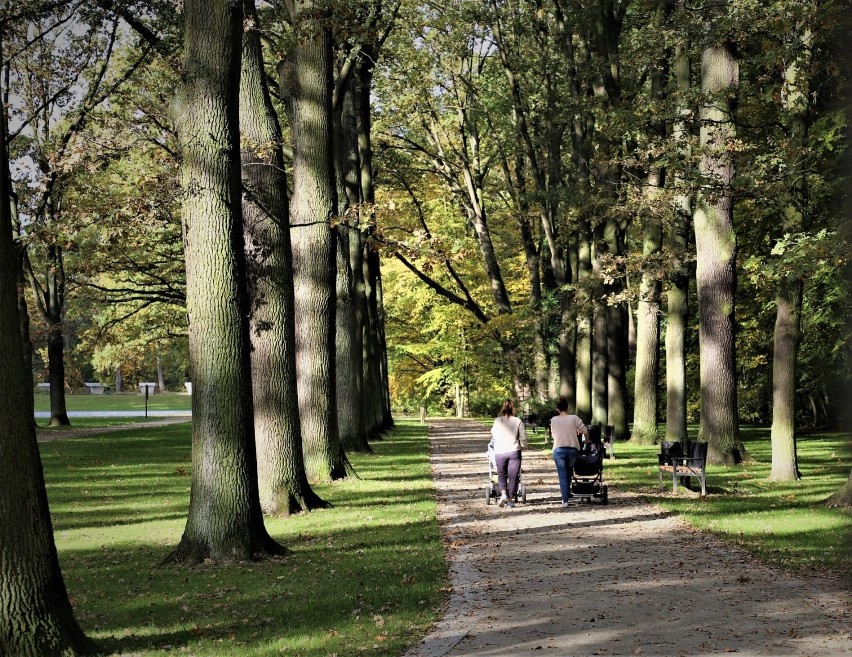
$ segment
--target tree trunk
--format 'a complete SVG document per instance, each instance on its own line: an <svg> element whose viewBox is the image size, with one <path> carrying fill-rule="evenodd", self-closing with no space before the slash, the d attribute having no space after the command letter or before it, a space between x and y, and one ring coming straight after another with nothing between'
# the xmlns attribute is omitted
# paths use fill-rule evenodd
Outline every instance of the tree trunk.
<svg viewBox="0 0 852 657"><path fill-rule="evenodd" d="M70 426L66 408L65 383L63 325L61 320L48 324L47 346L48 360L48 380L50 384L50 391L51 413L49 426Z"/></svg>
<svg viewBox="0 0 852 657"><path fill-rule="evenodd" d="M688 320L689 271L685 263L689 223L692 212L690 195L682 190L675 197L673 218L668 238L670 258L670 271L667 294L667 316L665 341L666 355L666 440L684 443L687 438L686 403L687 398L686 383L686 335ZM678 93L687 94L691 85L689 59L678 51L673 67ZM673 127L673 138L682 152L689 154L688 144L689 134L686 120L689 110L681 109ZM675 189L681 190L686 186L682 176L675 176Z"/></svg>
<svg viewBox="0 0 852 657"><path fill-rule="evenodd" d="M703 153L699 165L702 187L697 197L693 215L696 244L697 265L696 272L699 314L700 371L701 401L700 438L709 443L708 462L731 464L743 460L744 452L738 429L735 328L736 238L733 227L733 190L734 162L726 147L736 139L733 95L738 85L738 63L729 45L706 47L702 54L701 85L705 99L700 109L700 141Z"/></svg>
<svg viewBox="0 0 852 657"><path fill-rule="evenodd" d="M657 389L659 369L660 317L660 300L661 286L654 259L661 249L661 225L653 214L656 209L656 200L663 183L662 171L657 167L652 167L647 176L645 194L645 200L650 208L643 218L643 268L641 280L636 325L636 346L633 426L631 442L649 445L655 444L657 439Z"/></svg>
<svg viewBox="0 0 852 657"><path fill-rule="evenodd" d="M782 274L776 297L776 315L773 356L773 395L771 436L772 452L772 466L769 479L773 481L789 481L801 477L798 467L795 428L796 402L796 370L800 336L803 280L799 278L791 280ZM789 138L788 169L796 173L788 183L783 225L785 233L796 233L803 229L807 193L806 178L802 172L808 167L804 161L808 130L807 116L809 101L808 69L810 62L811 34L807 29L798 39L801 49L787 66L782 92L784 115L789 116L788 133Z"/></svg>
<svg viewBox="0 0 852 657"><path fill-rule="evenodd" d="M249 560L263 554L286 552L284 548L273 541L265 530L258 492L250 364L249 312L240 203L239 132L238 98L243 18L242 6L225 0L186 0L183 11L185 24L183 78L176 104L176 126L182 157L182 215L185 245L190 374L193 384L192 407L192 478L188 519L181 542L167 559L178 562Z"/></svg>
<svg viewBox="0 0 852 657"><path fill-rule="evenodd" d="M360 101L357 73L352 73L339 110L335 112L335 129L339 137L335 139L337 182L341 221L338 227L337 270L337 307L336 346L337 406L340 441L345 451L372 452L367 440L362 396L363 360L363 349L360 330L355 274L352 261L352 247L350 242L354 240L360 245L359 215L363 210L361 195L357 105Z"/></svg>
<svg viewBox="0 0 852 657"><path fill-rule="evenodd" d="M607 351L608 312L604 302L597 302L594 309L593 320L592 382L592 411L591 418L592 424L598 424L606 426L608 421L607 410L608 397L607 392L608 373L607 366Z"/></svg>
<svg viewBox="0 0 852 657"><path fill-rule="evenodd" d="M123 381L122 370L120 366L115 369L115 390L116 394L121 394L123 391Z"/></svg>
<svg viewBox="0 0 852 657"><path fill-rule="evenodd" d="M158 386L159 391L162 393L166 391L166 387L165 382L162 364L161 357L157 354L156 359Z"/></svg>
<svg viewBox="0 0 852 657"><path fill-rule="evenodd" d="M579 308L579 315L577 319L576 356L576 414L588 421L592 418L592 315L589 311L590 297L588 290L584 289L582 285L587 284L592 271L592 254L590 228L587 221L583 221L579 230L578 257L578 281L581 287L576 297Z"/></svg>
<svg viewBox="0 0 852 657"><path fill-rule="evenodd" d="M20 324L20 330L23 348L24 367L32 379L33 365L33 347L30 335L30 318L25 291L27 284L26 277L24 273L26 246L21 238L21 230L17 207L17 199L10 185L9 196L14 250L16 259L17 267L18 312ZM0 133L5 138L5 133Z"/></svg>
<svg viewBox="0 0 852 657"><path fill-rule="evenodd" d="M310 481L327 481L346 477L345 458L340 444L337 418L335 354L337 232L331 223L337 213L337 199L332 141L332 42L329 28L322 23L322 8L312 0L297 0L295 27L300 36L294 50L294 80L292 121L293 161L293 193L291 213L293 263L295 282L296 344L299 402L306 472Z"/></svg>
<svg viewBox="0 0 852 657"><path fill-rule="evenodd" d="M800 475L798 468L795 433L796 362L799 342L802 298L802 281L797 280L783 282L776 298L776 314L772 373L773 383L773 405L771 434L772 456L772 466L769 479L773 481L789 481L798 479Z"/></svg>
<svg viewBox="0 0 852 657"><path fill-rule="evenodd" d="M627 335L627 304L623 302L617 303L608 300L605 309L607 314L606 325L606 346L607 406L606 414L607 420L606 424L614 427L614 439L620 442L629 439L626 374L628 350ZM608 251L619 257L623 252L623 231L611 220L606 223L605 234ZM624 285L623 278L619 278L608 289L609 294L619 295Z"/></svg>
<svg viewBox="0 0 852 657"><path fill-rule="evenodd" d="M847 479L846 484L826 500L826 505L831 506L837 506L845 508L852 506L852 471L850 471L850 475Z"/></svg>
<svg viewBox="0 0 852 657"><path fill-rule="evenodd" d="M280 128L272 104L264 72L259 28L253 0L243 2L247 27L243 34L240 91L240 124L243 146L241 154L243 225L250 306L251 365L259 496L262 510L269 515L283 515L330 506L312 490L305 473L297 390L294 295L286 177Z"/></svg>
<svg viewBox="0 0 852 657"><path fill-rule="evenodd" d="M8 166L9 158L5 139L0 139L0 358L4 364L0 368L0 475L4 492L0 497L0 545L2 549L2 566L0 570L0 654L18 657L71 657L95 652L96 648L85 636L75 619L59 566L35 429L31 375L24 367L20 318L18 314L18 261L13 250L11 212L11 184ZM0 110L0 136L6 136L5 111Z"/></svg>

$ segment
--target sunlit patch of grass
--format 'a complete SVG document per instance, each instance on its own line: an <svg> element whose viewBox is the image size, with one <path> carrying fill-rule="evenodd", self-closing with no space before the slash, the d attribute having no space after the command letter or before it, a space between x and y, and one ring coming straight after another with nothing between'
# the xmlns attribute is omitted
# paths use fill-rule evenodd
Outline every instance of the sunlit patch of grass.
<svg viewBox="0 0 852 657"><path fill-rule="evenodd" d="M77 411L145 411L145 396L134 392L118 394L102 395L94 395L86 393L72 394L66 394L66 404L68 412ZM191 410L191 396L185 393L171 392L149 395L147 406L148 410ZM50 395L36 392L34 396L35 411L50 411Z"/></svg>
<svg viewBox="0 0 852 657"><path fill-rule="evenodd" d="M422 636L440 611L447 578L431 480L425 427L405 422L383 440L374 442L375 456L351 455L359 477L315 487L335 507L285 519L266 519L269 533L293 551L286 558L225 566L206 564L192 568L158 565L182 536L188 504L190 457L189 424L155 427L89 437L70 438L41 445L60 559L78 619L86 631L109 651L148 656L179 650L195 655L362 655L397 655Z"/></svg>
<svg viewBox="0 0 852 657"><path fill-rule="evenodd" d="M769 482L768 478L771 468L771 447L768 428L743 427L742 434L752 463L728 467L709 465L707 477L708 497L702 500L695 492L680 489L678 496L671 493L671 479L664 476L662 491L658 487L657 455L660 448L616 444L617 459L606 461L605 472L610 485L618 489L642 494L646 499L681 515L697 528L711 532L735 543L767 560L792 570L816 568L840 574L849 572L852 567L852 514L847 510L826 507L823 502L846 481L850 470L849 435L837 433L813 433L800 436L797 445L802 479L792 482Z"/></svg>

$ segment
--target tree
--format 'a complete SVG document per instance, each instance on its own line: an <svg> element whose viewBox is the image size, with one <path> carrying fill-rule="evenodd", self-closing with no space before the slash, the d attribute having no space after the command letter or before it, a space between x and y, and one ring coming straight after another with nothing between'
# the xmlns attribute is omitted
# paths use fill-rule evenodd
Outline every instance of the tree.
<svg viewBox="0 0 852 657"><path fill-rule="evenodd" d="M699 170L703 182L693 210L697 260L696 276L699 312L699 330L701 397L700 437L709 443L708 461L718 463L733 463L744 459L744 449L739 437L739 420L737 403L735 330L736 238L733 227L733 192L734 162L728 147L736 137L734 110L736 89L739 81L739 70L733 44L719 37L703 49L701 61L701 90L704 97L700 110L700 141L702 152Z"/></svg>
<svg viewBox="0 0 852 657"><path fill-rule="evenodd" d="M240 82L240 130L243 145L241 155L243 224L250 302L251 369L260 502L264 513L275 515L329 506L310 488L305 473L298 402L295 345L295 313L286 180L281 133L272 104L264 71L258 19L253 0L244 1L245 24Z"/></svg>
<svg viewBox="0 0 852 657"><path fill-rule="evenodd" d="M310 0L295 0L292 19L297 36L293 56L292 96L293 192L291 204L291 231L295 282L296 354L299 402L306 472L310 481L324 481L346 477L346 462L339 439L336 404L335 338L336 316L336 277L337 231L332 222L337 214L337 196L332 138L332 39L328 19L320 3Z"/></svg>
<svg viewBox="0 0 852 657"><path fill-rule="evenodd" d="M239 137L239 89L243 16L242 5L222 0L207 2L191 0L184 5L185 33L182 80L176 102L175 122L182 156L182 220L184 224L191 379L193 383L192 468L189 514L182 539L168 560L189 562L242 560L286 551L267 534L259 501L250 365L249 315L241 209Z"/></svg>
<svg viewBox="0 0 852 657"><path fill-rule="evenodd" d="M69 656L93 653L97 648L85 636L75 619L59 566L43 473L37 444L29 373L24 368L23 351L18 314L17 267L12 243L11 186L7 141L0 138L0 357L4 363L0 370L0 387L4 392L0 401L0 478L3 482L3 492L0 496L0 559L4 565L0 572L0 653L23 657ZM0 135L6 135L6 112L0 111ZM0 39L0 61L3 53L3 43ZM0 36L4 27L0 22Z"/></svg>
<svg viewBox="0 0 852 657"><path fill-rule="evenodd" d="M772 446L772 466L769 479L775 481L787 481L799 478L796 444L796 379L797 359L800 340L803 282L803 277L782 274L776 297L776 314L772 369L773 392L771 440ZM804 228L807 200L806 153L809 117L809 74L812 34L807 26L800 26L800 33L792 35L793 45L792 52L785 70L781 98L783 105L788 144L787 165L789 171L782 225L786 234L799 232Z"/></svg>

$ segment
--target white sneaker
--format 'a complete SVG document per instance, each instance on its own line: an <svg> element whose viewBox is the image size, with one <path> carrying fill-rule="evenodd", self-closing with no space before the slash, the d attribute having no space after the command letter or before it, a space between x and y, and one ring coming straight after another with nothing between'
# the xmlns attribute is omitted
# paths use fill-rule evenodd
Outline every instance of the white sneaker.
<svg viewBox="0 0 852 657"><path fill-rule="evenodd" d="M507 508L513 508L515 507L515 503L513 501L509 500L506 504Z"/></svg>
<svg viewBox="0 0 852 657"><path fill-rule="evenodd" d="M499 507L502 507L506 505L508 501L508 498L505 492L503 492L500 497L498 504Z"/></svg>
<svg viewBox="0 0 852 657"><path fill-rule="evenodd" d="M567 501L563 501L561 504L562 508L568 508L569 506L569 502Z"/></svg>

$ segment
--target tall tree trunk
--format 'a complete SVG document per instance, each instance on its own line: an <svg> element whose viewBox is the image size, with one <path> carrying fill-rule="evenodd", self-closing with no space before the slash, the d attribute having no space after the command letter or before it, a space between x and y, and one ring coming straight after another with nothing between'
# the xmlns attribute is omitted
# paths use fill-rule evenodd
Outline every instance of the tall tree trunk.
<svg viewBox="0 0 852 657"><path fill-rule="evenodd" d="M607 349L608 313L605 303L597 302L594 309L593 318L592 382L592 413L591 418L592 424L598 424L606 426L608 421L607 410L608 397L607 392L608 373L607 366Z"/></svg>
<svg viewBox="0 0 852 657"><path fill-rule="evenodd" d="M246 21L243 36L239 101L242 142L241 160L243 225L250 308L251 365L259 497L263 512L270 515L286 515L299 510L307 511L330 506L311 489L305 472L298 402L295 345L295 311L286 178L280 129L266 82L257 16L253 0L243 2Z"/></svg>
<svg viewBox="0 0 852 657"><path fill-rule="evenodd" d="M629 439L626 374L628 353L627 318L628 308L626 302L614 303L608 299L605 309L607 315L606 326L607 425L613 426L615 439L620 442ZM618 256L623 253L624 245L623 231L614 220L608 220L605 229L605 236L608 252ZM619 278L607 290L610 295L618 295L624 287L623 278Z"/></svg>
<svg viewBox="0 0 852 657"><path fill-rule="evenodd" d="M293 193L291 213L293 263L295 279L296 343L299 402L306 472L310 481L327 481L346 477L345 457L339 439L336 403L335 338L336 316L336 272L337 232L331 223L338 212L332 137L332 41L323 8L313 0L296 0L294 26L299 34L294 51L294 76L292 132L293 150Z"/></svg>
<svg viewBox="0 0 852 657"><path fill-rule="evenodd" d="M247 560L265 554L286 552L266 532L259 500L250 365L249 311L242 226L238 104L243 16L242 5L224 0L186 0L183 11L185 24L183 76L176 103L176 126L182 157L181 174L183 191L182 214L185 246L190 368L192 384L192 478L188 518L181 542L167 559L182 562Z"/></svg>
<svg viewBox="0 0 852 657"><path fill-rule="evenodd" d="M71 424L67 414L66 406L65 383L63 323L60 316L56 321L51 320L48 324L47 344L48 362L48 380L50 384L50 397L51 413L49 426L67 426Z"/></svg>
<svg viewBox="0 0 852 657"><path fill-rule="evenodd" d="M335 128L340 137L335 140L338 196L341 222L338 226L337 273L337 317L336 340L337 406L340 441L345 451L372 452L367 439L362 395L363 381L363 350L357 305L356 274L352 260L352 240L360 246L360 214L363 210L361 195L357 105L361 99L357 89L357 74L352 73L339 110L335 112Z"/></svg>
<svg viewBox="0 0 852 657"><path fill-rule="evenodd" d="M640 444L654 444L657 439L657 390L659 367L660 321L660 301L661 285L654 257L660 252L662 238L660 222L656 215L656 201L663 184L663 175L659 167L653 166L647 174L645 190L645 201L648 207L643 217L643 259L636 327L636 347L633 426L631 441Z"/></svg>
<svg viewBox="0 0 852 657"><path fill-rule="evenodd" d="M726 147L736 139L734 119L734 94L738 85L739 67L731 45L724 44L707 46L702 53L701 86L704 99L700 109L700 141L703 153L699 165L702 187L697 197L693 214L697 261L696 275L699 311L700 375L701 405L700 438L708 442L708 462L734 464L744 459L744 450L739 436L738 425L735 330L736 238L733 227L733 190L734 162Z"/></svg>
<svg viewBox="0 0 852 657"><path fill-rule="evenodd" d="M35 430L31 375L25 368L18 310L18 262L12 245L11 186L8 166L9 158L6 139L0 139L0 358L3 364L0 370L0 479L4 491L0 497L0 545L2 549L2 566L0 570L0 654L27 657L75 656L95 652L96 647L86 638L75 619L59 566ZM0 110L0 136L6 136L5 112ZM3 49L0 40L0 60Z"/></svg>
<svg viewBox="0 0 852 657"><path fill-rule="evenodd" d="M27 284L26 277L24 273L26 250L26 246L23 242L17 208L17 198L14 191L10 189L10 196L9 200L11 215L13 242L17 266L18 313L20 324L20 330L23 347L24 368L32 378L33 366L33 347L30 335L30 320L25 291ZM0 112L4 112L5 120L5 108L0 108ZM5 133L0 133L5 140Z"/></svg>
<svg viewBox="0 0 852 657"><path fill-rule="evenodd" d="M577 321L576 356L576 414L588 421L592 418L592 356L593 316L589 309L591 303L589 291L582 286L587 285L592 271L592 254L591 231L588 221L582 221L578 236L578 280L580 288L576 298L580 309Z"/></svg>
<svg viewBox="0 0 852 657"><path fill-rule="evenodd" d="M166 388L161 358L158 354L156 358L158 388L161 393L166 391Z"/></svg>
<svg viewBox="0 0 852 657"><path fill-rule="evenodd" d="M799 278L794 279L784 276L779 283L776 298L776 315L772 371L773 383L772 426L771 430L772 464L769 480L788 481L799 478L795 429L796 401L796 368L800 336L803 280ZM790 117L787 125L789 149L787 160L789 169L794 174L787 186L783 225L785 233L796 233L804 228L804 211L807 200L805 149L807 145L809 92L808 69L810 62L811 35L808 29L797 38L800 49L785 70L785 79L782 89L782 100L786 116Z"/></svg>
<svg viewBox="0 0 852 657"><path fill-rule="evenodd" d="M115 369L115 390L116 394L121 394L123 391L123 379L121 365Z"/></svg>
<svg viewBox="0 0 852 657"><path fill-rule="evenodd" d="M665 342L666 358L666 441L686 442L687 437L686 404L687 397L686 384L686 336L688 316L689 271L685 263L689 225L689 219L692 215L691 196L685 189L684 176L676 175L674 183L677 192L674 203L673 216L668 239L670 270L667 293L667 316ZM678 94L687 94L690 88L690 60L681 52L677 52L673 68ZM690 137L686 121L689 111L682 108L673 127L673 138L685 156L689 153L688 141Z"/></svg>

